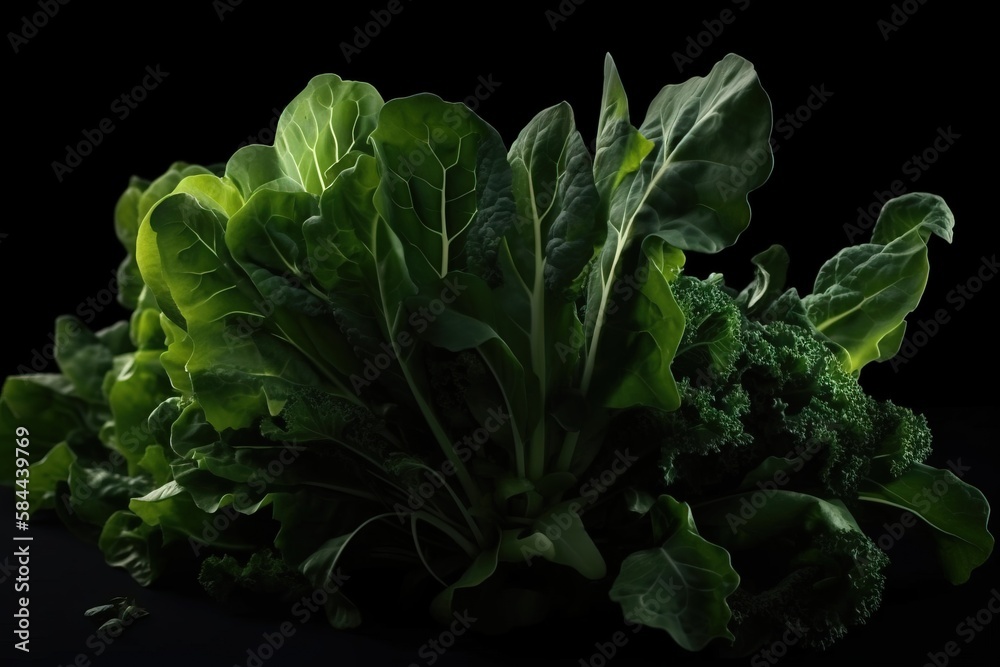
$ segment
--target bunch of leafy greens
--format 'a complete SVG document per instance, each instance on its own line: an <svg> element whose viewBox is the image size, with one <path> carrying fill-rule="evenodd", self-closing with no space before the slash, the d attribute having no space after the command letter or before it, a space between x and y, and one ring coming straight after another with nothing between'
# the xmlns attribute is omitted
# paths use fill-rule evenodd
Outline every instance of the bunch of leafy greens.
<svg viewBox="0 0 1000 667"><path fill-rule="evenodd" d="M730 54L705 76L662 88L639 127L632 125L621 80L608 56L595 153L589 153L565 102L538 113L507 150L496 131L466 107L426 93L386 102L367 84L320 75L283 111L273 146L246 145L221 168L176 164L152 183L134 178L115 210L116 231L128 254L119 270L121 303L133 311L130 321L93 333L71 316L57 319L55 355L62 373L9 377L0 400L0 431L25 426L40 457L26 470L4 469L4 482L20 486L30 472L31 511L51 510L142 584L193 561L201 564L201 580L216 597L279 599L282 591L326 589L326 617L339 629L359 624L368 582L393 574L406 595L423 596L438 619L469 609L481 631L498 632L613 599L631 622L661 628L686 650L715 646L746 654L794 626L806 645L825 646L878 608L887 558L858 525L882 520L885 505L911 511L933 540L948 580L963 583L993 550L985 497L949 472L925 466L931 438L924 418L864 394L857 380L863 366L893 357L928 278L927 242L934 235L951 242L953 216L941 198L916 192L886 203L869 242L844 249L822 267L808 297L784 287L788 256L778 245L755 257L756 279L743 290L684 275L685 252L714 253L733 244L751 219L747 197L770 173L771 106L749 62ZM941 488L934 504L920 494Z"/></svg>

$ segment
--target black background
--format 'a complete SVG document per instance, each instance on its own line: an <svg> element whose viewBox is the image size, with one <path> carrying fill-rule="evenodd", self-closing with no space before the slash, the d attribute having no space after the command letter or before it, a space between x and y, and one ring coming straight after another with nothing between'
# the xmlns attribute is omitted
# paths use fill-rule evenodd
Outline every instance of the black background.
<svg viewBox="0 0 1000 667"><path fill-rule="evenodd" d="M927 413L936 434L935 465L959 458L971 468L966 478L996 500L996 330L987 317L995 308L1000 281L986 281L971 299L957 299L956 287L996 271L983 262L995 255L995 130L982 120L996 90L991 55L993 15L955 2L868 3L864 10L825 3L703 2L677 9L666 3L548 0L528 10L490 2L447 9L407 0L366 46L345 56L344 48L389 2L367 0L322 10L300 2L243 2L233 7L223 1L178 6L131 3L127 9L69 1L34 32L24 21L43 23L37 1L8 3L3 32L26 35L3 55L7 85L7 210L0 223L0 263L5 289L3 367L6 375L47 356L54 316L94 311L92 327L106 326L125 315L116 305L93 307L114 288L112 271L123 256L111 223L115 201L133 174L154 179L174 160L206 164L225 161L244 141L270 142L275 115L316 74L328 72L374 84L386 100L428 90L455 102L473 95L483 79L496 88L476 109L509 143L535 113L564 99L573 104L585 142L595 135L605 52L614 55L637 125L659 87L705 73L731 51L753 61L778 119L797 112L808 120L774 133L778 148L770 181L749 197L755 217L737 245L713 257L689 257L691 273L723 272L735 286L751 279L750 256L779 241L792 255L791 284L806 294L821 263L844 246L868 239L844 230L893 183L943 196L957 217L954 244L931 239L931 276L921 304L909 320L916 353L906 362L866 368L861 381L872 393ZM951 639L963 650L950 664L981 665L1000 620L967 645L954 632L960 620L984 607L998 581L995 570L981 570L962 588L941 584L918 558L901 557L882 609L873 621L823 656L794 654L778 664L840 664L853 657L891 658L894 664L918 666ZM102 600L95 584L131 586L124 574L107 572L96 550L79 546L56 528L40 527L33 550L51 550L33 569L32 613L38 629L32 655L52 666L87 647L78 611ZM234 620L200 600L158 592L161 609L93 664L166 664L180 655L212 654L191 664L245 664L246 652L270 626ZM313 623L266 665L302 664L315 651L342 664L423 664L416 649L431 636L428 628L334 635ZM475 651L498 652L500 660L520 663L518 643L543 643L553 664L576 665L611 635L615 625L563 624L499 644L470 639L439 663L476 664ZM106 117L115 126L77 167L57 178L53 167ZM148 67L169 73L124 120L114 100L141 83ZM643 655L663 650L653 631L645 631L621 651L614 664L647 664ZM940 308L949 319L929 338L913 338L918 322L931 320ZM906 163L929 148L934 163L918 174ZM819 109L801 109L816 88L830 93ZM935 137L950 130L954 140L944 153L933 150Z"/></svg>

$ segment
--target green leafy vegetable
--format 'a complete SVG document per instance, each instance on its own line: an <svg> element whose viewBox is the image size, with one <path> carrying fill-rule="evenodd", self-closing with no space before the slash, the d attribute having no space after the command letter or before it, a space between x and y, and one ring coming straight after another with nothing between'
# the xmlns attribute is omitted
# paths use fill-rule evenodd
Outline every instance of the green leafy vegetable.
<svg viewBox="0 0 1000 667"><path fill-rule="evenodd" d="M467 106L424 94L386 101L368 84L319 75L284 109L273 146L247 145L216 169L176 163L156 180L132 179L114 211L115 231L124 248L119 301L134 312L129 321L93 333L72 316L56 320L56 373L10 377L0 393L0 428L27 427L35 454L27 472L0 463L0 479L28 495L22 478L31 473L32 512L53 512L143 585L199 564L199 581L215 599L241 609L265 609L313 589L326 591L325 616L334 628L355 628L376 602L364 583L391 576L443 622L468 610L484 632L498 632L598 604L618 604L627 620L657 628L686 649L748 654L794 627L805 645L825 647L871 616L880 602L887 559L861 527L886 505L914 513L934 541L947 580L961 584L993 552L985 496L953 475L925 465L932 439L924 417L866 394L857 379L864 365L893 357L927 281L930 236L951 240L955 220L943 199L916 192L886 203L869 242L843 250L821 268L809 296L785 286L790 256L777 244L754 256L755 278L740 291L715 272L703 280L685 273L687 253L715 253L735 243L750 222L749 196L770 174L771 107L750 62L729 54L705 76L662 88L638 127L632 125L624 86L609 55L593 156L566 102L539 112L509 145ZM87 612L104 623L122 623L132 601L117 600Z"/></svg>

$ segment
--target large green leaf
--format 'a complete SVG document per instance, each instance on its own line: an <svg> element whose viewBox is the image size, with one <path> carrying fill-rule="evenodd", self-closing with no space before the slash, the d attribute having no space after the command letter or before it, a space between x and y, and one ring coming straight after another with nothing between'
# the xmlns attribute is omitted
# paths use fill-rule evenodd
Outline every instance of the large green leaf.
<svg viewBox="0 0 1000 667"><path fill-rule="evenodd" d="M728 551L700 537L688 504L677 501L668 495L661 495L652 509L655 530L663 543L660 547L635 552L626 558L610 590L611 599L620 603L626 618L644 625L665 629L679 645L690 651L699 651L716 638L733 642L734 637L727 627L732 613L725 599L738 588L740 579L731 565Z"/></svg>
<svg viewBox="0 0 1000 667"><path fill-rule="evenodd" d="M119 199L115 208L115 229L117 237L126 250L126 257L121 263L117 272L118 286L118 301L128 308L136 308L140 294L145 284L137 263L137 243L141 224L147 213L158 200L172 192L178 183L188 176L200 174L211 174L210 170L200 166L178 162L171 165L167 171L152 182L133 176L130 180L128 186Z"/></svg>
<svg viewBox="0 0 1000 667"><path fill-rule="evenodd" d="M873 234L872 243L862 244L844 249L823 265L817 276L812 294L802 299L809 317L817 329L848 352L845 370L856 373L870 361L888 359L895 355L902 341L906 315L916 308L927 282L929 269L927 243L932 233L951 243L954 218L950 210L940 197L923 193L909 193L886 203L879 215Z"/></svg>
<svg viewBox="0 0 1000 667"><path fill-rule="evenodd" d="M140 232L140 244L143 240L143 230L148 229L149 255L140 251L139 264L145 277L151 261L157 282L147 281L161 306L170 302L171 308L163 308L163 313L191 338L187 341L176 329L171 332L173 344L169 350L174 382L184 388L184 383L176 368L181 365L191 377L192 387L204 399L203 404L219 428L244 426L261 411L260 382L233 391L229 395L224 391L214 394L207 388L199 389L196 379L218 372L219 357L213 358L213 351L227 349L226 320L230 316L249 327L262 319L257 306L262 299L250 280L232 258L224 242L227 217L223 211L204 205L192 194L176 194L161 200L150 213ZM232 388L233 383L222 384L208 379L209 386ZM246 347L246 338L236 335L232 339Z"/></svg>
<svg viewBox="0 0 1000 667"><path fill-rule="evenodd" d="M599 203L590 156L577 129L571 108L565 103L547 109L535 116L521 132L507 156L513 171L513 193L518 221L508 232L500 249L500 266L505 282L489 300L498 300L511 323L499 326L506 348L528 362L525 391L531 412L518 416L528 439L528 476L537 480L543 473L548 454L546 444L557 425L549 414L554 408L550 404L575 378L582 338L575 302L581 291L586 269L605 230L596 213ZM508 395L519 393L516 387L504 387ZM481 302L477 307L485 313L491 309Z"/></svg>
<svg viewBox="0 0 1000 667"><path fill-rule="evenodd" d="M616 345L602 343L606 323L611 322L620 299L615 299L615 290L625 290L629 279L634 280L644 258L630 249L653 234L675 248L714 253L733 243L749 223L750 214L746 195L765 181L773 164L768 140L771 126L770 104L750 64L740 57L730 54L704 78L696 77L684 83L664 87L653 101L639 133L645 141L638 139L627 126L627 105L613 63L607 62L604 101L595 167L597 186L608 209L607 237L590 278L586 318L587 356L580 385L586 393L590 388L598 362L610 356L622 356ZM677 404L670 396L650 405ZM618 396L617 401L630 400L632 391Z"/></svg>
<svg viewBox="0 0 1000 667"><path fill-rule="evenodd" d="M383 102L382 98L372 86L362 82L346 81L333 74L323 74L313 78L305 89L288 105L280 116L275 136L275 150L285 174L297 181L308 192L319 195L332 183L338 162L351 151L361 150L368 152L367 142ZM275 174L252 173L252 178L239 178L245 193ZM253 153L265 152L256 148Z"/></svg>
<svg viewBox="0 0 1000 667"><path fill-rule="evenodd" d="M920 464L915 464L896 479L864 479L859 488L859 499L892 506L910 512L927 524L937 546L938 556L946 576L951 583L960 584L969 580L972 570L984 563L993 551L994 539L988 530L989 504L982 492L961 480L951 472Z"/></svg>
<svg viewBox="0 0 1000 667"><path fill-rule="evenodd" d="M520 281L534 294L542 293L543 288L557 298L574 283L594 254L594 249L605 229L595 215L599 197L595 186L591 158L576 126L571 106L563 102L536 115L522 131L512 145L508 156L513 176L513 193L517 214L517 223L508 233L507 238Z"/></svg>
<svg viewBox="0 0 1000 667"><path fill-rule="evenodd" d="M769 175L773 164L769 141L771 126L770 102L749 62L730 53L704 77L695 77L681 84L665 86L651 103L639 132L655 146L631 179L627 179L615 190L610 214L611 222L626 243L632 238L655 232L677 248L702 252L716 252L732 244L749 223L750 215L747 194L763 184Z"/></svg>
<svg viewBox="0 0 1000 667"><path fill-rule="evenodd" d="M290 312L280 299L264 297L243 268L235 261L225 241L227 220L225 211L186 193L177 193L161 201L149 215L149 225L155 235L163 284L178 312L179 320L170 317L190 335L191 354L184 366L191 378L192 387L214 426L219 429L245 427L261 414L277 415L292 386L326 386L350 395L332 366L324 363L315 346L315 334L304 334L299 328L303 316ZM277 191L263 190L250 199L282 195ZM179 356L188 344L180 340Z"/></svg>
<svg viewBox="0 0 1000 667"><path fill-rule="evenodd" d="M341 172L323 195L320 202L321 215L310 219L303 225L303 234L314 277L345 325L344 329L366 372L351 374L351 386L356 393L369 392L372 385L377 385L393 398L380 399L377 391L364 394L372 400L393 400L402 403L412 402L405 376L397 364L391 364L386 368L377 368L374 362L388 354L404 363L415 353L414 332L409 325L404 302L416 293L404 256L403 246L399 238L379 215L373 200L380 181L376 160L367 154L356 154L343 160L354 162Z"/></svg>
<svg viewBox="0 0 1000 667"><path fill-rule="evenodd" d="M461 103L447 103L432 94L420 94L387 102L379 113L378 126L371 135L381 179L375 198L379 214L402 240L408 267L418 284L447 276L452 270L464 270L486 278L493 270L498 242L514 219L513 202L510 195L511 175L503 142L495 130Z"/></svg>

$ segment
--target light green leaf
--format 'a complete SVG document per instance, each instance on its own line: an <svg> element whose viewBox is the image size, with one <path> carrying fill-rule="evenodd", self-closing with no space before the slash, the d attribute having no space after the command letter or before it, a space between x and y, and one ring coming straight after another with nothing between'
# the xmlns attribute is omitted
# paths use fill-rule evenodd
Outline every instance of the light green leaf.
<svg viewBox="0 0 1000 667"><path fill-rule="evenodd" d="M342 158L352 151L368 151L367 142L383 102L382 98L373 87L366 83L343 80L334 74L323 74L313 78L308 85L285 109L279 118L274 147L284 173L299 183L308 192L319 195L333 182L332 171ZM254 174L249 178L238 177L242 182L245 191L274 173ZM263 152L255 149L254 154Z"/></svg>
<svg viewBox="0 0 1000 667"><path fill-rule="evenodd" d="M227 179L236 186L245 201L249 199L253 193L260 189L266 189L288 191L300 191L304 188L301 183L290 177L283 171L280 158L274 146L252 144L243 147L236 151L227 163L225 174Z"/></svg>
<svg viewBox="0 0 1000 667"><path fill-rule="evenodd" d="M817 276L812 294L802 300L811 321L819 331L846 351L845 371L857 373L870 361L893 358L901 343L905 318L918 304L927 282L929 269L927 243L932 233L950 242L954 220L950 210L940 197L923 193L911 193L887 202L880 213L873 235L873 242L846 248L823 265Z"/></svg>

